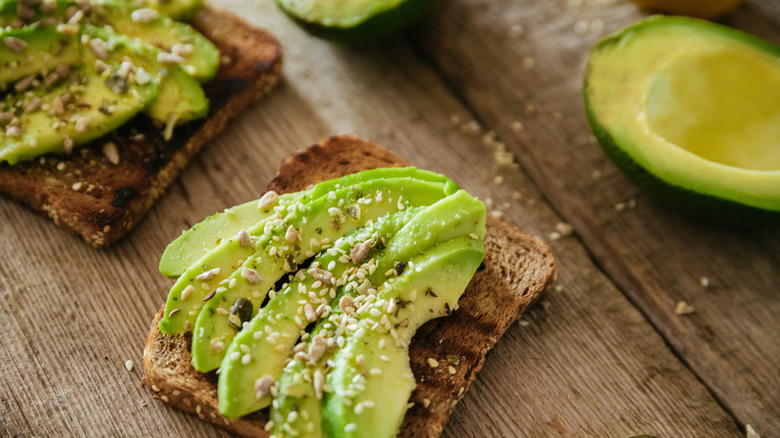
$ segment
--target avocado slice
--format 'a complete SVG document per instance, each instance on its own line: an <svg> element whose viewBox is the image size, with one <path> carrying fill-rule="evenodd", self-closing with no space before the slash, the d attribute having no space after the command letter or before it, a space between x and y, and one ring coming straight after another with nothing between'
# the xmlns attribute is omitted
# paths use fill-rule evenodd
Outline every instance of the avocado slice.
<svg viewBox="0 0 780 438"><path fill-rule="evenodd" d="M12 164L51 152L70 152L73 147L104 135L120 126L146 107L157 97L158 83L153 78L141 84L135 79L141 68L123 69L118 63L107 63L107 69L100 75L94 69L94 58L87 57L93 61L83 68L72 73L57 85L47 89L42 83L23 94L10 93L0 101L0 112L11 113L16 116L5 125L5 130L0 136L0 161Z"/></svg>
<svg viewBox="0 0 780 438"><path fill-rule="evenodd" d="M219 288L215 294L203 307L195 323L192 353L194 368L200 371L209 371L220 366L224 352L216 352L212 347L215 338L228 346L234 335L249 318L238 323L231 322L231 310L239 300L251 303L250 317L259 309L268 292L285 273L297 271L297 266L317 253L330 247L332 242L362 226L395 211L404 210L408 207L429 205L450 194L444 191L448 185L399 178L379 180L370 180L332 191L326 196L297 208L296 213L290 215L267 229L256 246L256 253L246 260L228 279L228 287ZM246 281L247 268L261 277L257 282ZM348 255L342 255L340 259L348 259ZM295 236L290 239L291 229Z"/></svg>
<svg viewBox="0 0 780 438"><path fill-rule="evenodd" d="M109 57L118 61L125 59L131 60L136 66L141 67L148 73L157 77L159 85L158 95L154 102L145 109L145 113L159 122L166 123L173 117L179 122L184 122L203 117L207 115L209 106L206 96L199 82L177 65L162 65L156 59L163 51L140 40L116 33L106 28L100 28L87 24L83 29L83 34L103 40L108 51Z"/></svg>
<svg viewBox="0 0 780 438"><path fill-rule="evenodd" d="M138 38L165 51L164 55L158 59L170 65L179 65L189 74L202 82L206 82L216 75L220 61L220 53L216 46L191 26L185 23L177 21L163 13L158 13L156 17L140 20L133 18L137 10L131 3L119 2L105 2L101 8L95 8L90 17L90 22L99 26L108 24L113 27L115 31L133 38Z"/></svg>
<svg viewBox="0 0 780 438"><path fill-rule="evenodd" d="M208 217L184 232L166 247L159 264L159 269L162 274L171 278L177 278L188 268L223 241L237 235L242 230L246 230L267 217L273 210L258 208L258 201L254 200ZM452 181L440 174L411 167L403 168L378 168L352 174L319 183L311 189L299 192L279 195L278 199L288 202L293 198L297 199L307 196L312 199L317 198L340 186L348 186L362 180L408 177L412 179L453 185L453 189L457 189ZM277 197L275 193L269 193L267 199Z"/></svg>
<svg viewBox="0 0 780 438"><path fill-rule="evenodd" d="M43 79L48 83L60 79L57 68L59 65L68 66L78 64L81 58L80 46L77 34L65 34L50 26L37 26L3 30L0 34L0 90L6 90L13 83L28 76L37 76L44 72ZM70 70L60 67L60 73Z"/></svg>
<svg viewBox="0 0 780 438"><path fill-rule="evenodd" d="M600 42L590 53L586 69L584 91L587 118L596 137L608 156L629 178L662 201L697 217L740 226L780 224L780 155L778 147L780 130L780 48L758 38L724 26L690 18L657 16L640 21Z"/></svg>
<svg viewBox="0 0 780 438"><path fill-rule="evenodd" d="M170 291L164 315L159 325L162 332L172 334L192 330L196 318L204 302L220 297L215 303L229 308L239 296L253 300L253 309L257 309L268 290L285 272L293 271L296 266L323 248L319 244L327 246L330 242L350 232L370 219L380 217L388 212L405 208L410 200L413 205L428 205L451 193L452 185L432 183L399 178L369 181L341 188L315 200L304 198L286 205L280 202L275 213L249 230L247 234L256 238L241 244L240 235L224 241L190 268L179 278ZM293 231L298 243L286 241ZM217 312L215 304L210 304L217 317ZM273 263L260 263L264 258ZM265 275L257 273L256 269L261 269ZM227 317L218 320L226 324Z"/></svg>
<svg viewBox="0 0 780 438"><path fill-rule="evenodd" d="M221 367L218 387L220 412L228 417L235 418L263 408L270 403L269 396L257 400L254 384L258 376L269 375L275 380L281 375L286 360L292 355L293 348L310 322L307 318L306 305L313 314L308 318L317 318L316 310L321 310L319 317L327 318L330 305L348 278L355 275L361 267L367 272L375 262L375 258L382 256L384 240L396 233L424 207L411 207L405 210L390 214L381 222L377 221L336 241L331 251L326 251L316 258L309 269L302 269L290 283L274 294L266 306L261 309L246 328L238 334L228 348ZM343 254L349 254L358 245L369 245L370 251L359 262L339 260ZM333 280L330 284L320 279L324 274ZM243 357L246 353L251 358L244 363ZM330 297L330 289L335 297Z"/></svg>
<svg viewBox="0 0 780 438"><path fill-rule="evenodd" d="M465 236L441 244L412 259L416 268L389 281L390 285L377 294L378 300L370 305L360 316L357 329L347 336L344 347L337 350L333 359L335 365L326 378L326 384L332 391L325 394L322 411L323 429L327 436L360 437L372 438L395 437L408 407L408 400L416 385L409 363L408 344L419 326L432 319L447 315L457 306L457 302L484 257L482 240ZM384 317L399 321L398 333L376 329ZM391 310L388 302L406 303ZM375 408L381 403L381 409Z"/></svg>
<svg viewBox="0 0 780 438"><path fill-rule="evenodd" d="M257 376L268 376L276 381L302 330L299 323L293 319L297 315L306 314L304 305L309 304L312 310L322 305L337 307L342 293L380 289L390 276L396 275L397 266L428 247L449 239L476 231L484 234L485 206L462 190L431 205L415 216L407 223L404 216L400 216L402 223L388 223L393 217L384 221L378 235L384 236L386 248L376 252L368 265L350 263L348 259L342 259L340 252L334 250L335 261L326 256L320 265L328 267L336 286L343 284L345 288L331 291L330 300L320 295L311 296L309 292L315 279L303 274L304 282L300 285L293 281L277 295L235 339L228 349L226 359L222 362L219 389L220 412L231 417L237 417L262 408L270 402L267 398L258 400L253 386L245 382L257 380ZM372 280L368 282L354 279L359 269ZM351 247L343 248L343 253L349 253ZM279 334L269 337L267 332ZM250 359L245 363L244 354ZM269 315L273 315L273 321L269 321ZM402 229L396 234L393 230Z"/></svg>
<svg viewBox="0 0 780 438"><path fill-rule="evenodd" d="M328 1L314 0L276 0L279 7L306 31L316 36L341 42L352 43L365 43L383 38L403 29L418 19L434 4L436 0L332 0Z"/></svg>

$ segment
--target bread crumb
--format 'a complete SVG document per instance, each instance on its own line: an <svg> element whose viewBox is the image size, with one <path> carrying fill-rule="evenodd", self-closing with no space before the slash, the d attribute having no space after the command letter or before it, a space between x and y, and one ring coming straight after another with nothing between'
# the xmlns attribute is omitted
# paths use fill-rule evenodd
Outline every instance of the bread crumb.
<svg viewBox="0 0 780 438"><path fill-rule="evenodd" d="M452 125L455 126L459 125L461 122L461 118L456 114L452 114L451 116L450 114L449 120Z"/></svg>
<svg viewBox="0 0 780 438"><path fill-rule="evenodd" d="M524 319L520 319L518 322L518 323L521 327L525 327L531 324L530 323L530 322Z"/></svg>
<svg viewBox="0 0 780 438"><path fill-rule="evenodd" d="M695 309L686 302L684 301L679 301L676 305L675 309L675 313L678 315L688 315L694 313Z"/></svg>
<svg viewBox="0 0 780 438"><path fill-rule="evenodd" d="M476 135L480 133L482 129L478 122L476 120L472 120L460 126L460 131L466 134Z"/></svg>
<svg viewBox="0 0 780 438"><path fill-rule="evenodd" d="M423 406L426 408L428 408L431 404L431 400L427 398L424 398L422 401Z"/></svg>
<svg viewBox="0 0 780 438"><path fill-rule="evenodd" d="M504 176L500 175L498 175L493 179L493 183L496 185L501 185L504 181Z"/></svg>
<svg viewBox="0 0 780 438"><path fill-rule="evenodd" d="M750 424L746 424L746 438L761 438L760 436Z"/></svg>
<svg viewBox="0 0 780 438"><path fill-rule="evenodd" d="M553 232L549 234L549 239L553 241L554 241L558 240L561 236L562 235L558 232Z"/></svg>
<svg viewBox="0 0 780 438"><path fill-rule="evenodd" d="M540 303L544 310L546 310L550 308L552 304L549 301L545 300Z"/></svg>
<svg viewBox="0 0 780 438"><path fill-rule="evenodd" d="M594 170L591 174L591 178L595 181L600 179L602 175L602 172L599 170Z"/></svg>
<svg viewBox="0 0 780 438"><path fill-rule="evenodd" d="M553 289L557 292L561 292L563 290L563 286L561 285L555 285Z"/></svg>
<svg viewBox="0 0 780 438"><path fill-rule="evenodd" d="M700 285L705 288L709 286L710 283L708 278L706 277L701 277L699 281Z"/></svg>
<svg viewBox="0 0 780 438"><path fill-rule="evenodd" d="M556 225L556 230L563 236L568 236L572 234L573 232L573 226L567 223L563 222L558 222Z"/></svg>
<svg viewBox="0 0 780 438"><path fill-rule="evenodd" d="M130 372L133 370L134 366L134 365L133 361L128 359L125 363L124 365L128 372Z"/></svg>
<svg viewBox="0 0 780 438"><path fill-rule="evenodd" d="M528 115L532 115L536 113L536 108L534 104L530 103L527 103L525 107L525 113Z"/></svg>
<svg viewBox="0 0 780 438"><path fill-rule="evenodd" d="M503 211L499 210L494 210L490 212L494 217L499 218L503 217L504 214Z"/></svg>

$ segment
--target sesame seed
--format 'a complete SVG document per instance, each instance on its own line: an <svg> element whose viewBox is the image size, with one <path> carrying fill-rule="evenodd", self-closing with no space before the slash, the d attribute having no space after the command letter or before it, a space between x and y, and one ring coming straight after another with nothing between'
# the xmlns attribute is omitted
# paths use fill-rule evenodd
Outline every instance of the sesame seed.
<svg viewBox="0 0 780 438"><path fill-rule="evenodd" d="M158 63L170 65L179 64L183 63L185 60L184 58L175 54L167 52L162 52L158 54L156 59Z"/></svg>
<svg viewBox="0 0 780 438"><path fill-rule="evenodd" d="M246 353L248 354L244 354L241 360L241 362L243 365L247 365L251 361L251 357L250 354Z"/></svg>
<svg viewBox="0 0 780 438"><path fill-rule="evenodd" d="M159 14L156 10L149 8L143 8L135 10L131 13L131 18L133 22L138 23L147 23L152 21L158 18Z"/></svg>
<svg viewBox="0 0 780 438"><path fill-rule="evenodd" d="M77 182L72 185L72 190L77 191L79 191L81 188L83 183L81 182Z"/></svg>
<svg viewBox="0 0 780 438"><path fill-rule="evenodd" d="M448 371L449 369L450 374L456 374L457 370L452 366L448 366Z"/></svg>
<svg viewBox="0 0 780 438"><path fill-rule="evenodd" d="M433 358L428 358L427 362L431 368L435 368L438 367L439 364L437 360Z"/></svg>
<svg viewBox="0 0 780 438"><path fill-rule="evenodd" d="M89 46L94 55L100 60L104 60L108 58L108 52L102 40L96 38L89 41Z"/></svg>
<svg viewBox="0 0 780 438"><path fill-rule="evenodd" d="M155 385L152 385L151 388L154 392L160 392L160 388Z"/></svg>
<svg viewBox="0 0 780 438"><path fill-rule="evenodd" d="M189 320L185 320L182 325L182 326L185 331L189 331L191 328L191 323Z"/></svg>
<svg viewBox="0 0 780 438"><path fill-rule="evenodd" d="M353 432L357 429L357 425L354 423L349 423L344 427L344 431L348 433Z"/></svg>
<svg viewBox="0 0 780 438"><path fill-rule="evenodd" d="M274 386L275 382L272 376L266 374L261 377L255 381L254 387L256 394L256 399L260 400L264 397L269 394L271 387Z"/></svg>
<svg viewBox="0 0 780 438"><path fill-rule="evenodd" d="M83 117L79 117L76 121L75 127L75 131L80 134L86 132L89 127L90 122L91 118L87 116L81 116Z"/></svg>
<svg viewBox="0 0 780 438"><path fill-rule="evenodd" d="M134 366L134 364L132 360L126 360L125 364L124 364L127 371L130 372L133 370Z"/></svg>
<svg viewBox="0 0 780 438"><path fill-rule="evenodd" d="M258 204L258 209L265 209L275 204L278 198L278 194L274 191L268 191L259 199Z"/></svg>
<svg viewBox="0 0 780 438"><path fill-rule="evenodd" d="M194 292L194 288L191 286L193 285L189 285L182 291L181 296L181 300L184 301L188 299L192 294Z"/></svg>
<svg viewBox="0 0 780 438"><path fill-rule="evenodd" d="M171 48L171 52L178 56L186 58L192 55L194 51L194 45L187 43L177 43Z"/></svg>
<svg viewBox="0 0 780 438"><path fill-rule="evenodd" d="M25 41L15 37L8 36L3 38L4 43L15 53L19 53L26 49L29 44Z"/></svg>
<svg viewBox="0 0 780 438"><path fill-rule="evenodd" d="M701 277L699 282L702 287L708 287L710 283L709 279L706 277Z"/></svg>

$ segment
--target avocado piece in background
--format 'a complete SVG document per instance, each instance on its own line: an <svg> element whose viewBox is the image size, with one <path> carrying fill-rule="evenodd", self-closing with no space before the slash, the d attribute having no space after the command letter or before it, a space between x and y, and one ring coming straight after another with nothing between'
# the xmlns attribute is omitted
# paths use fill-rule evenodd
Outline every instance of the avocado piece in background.
<svg viewBox="0 0 780 438"><path fill-rule="evenodd" d="M780 155L778 147L780 126L780 47L728 27L692 18L655 16L640 21L602 40L590 51L585 74L584 92L586 113L595 137L608 156L635 183L660 200L684 212L705 220L739 226L777 226L780 222Z"/></svg>
<svg viewBox="0 0 780 438"><path fill-rule="evenodd" d="M72 72L56 86L47 89L43 84L35 86L22 95L11 93L0 101L0 113L13 115L9 122L4 122L4 130L0 135L0 162L16 163L21 160L28 160L49 152L70 153L75 146L105 135L123 124L156 99L158 87L157 82L152 76L145 81L137 81L141 69L125 68L115 63L107 63L107 69L98 74L91 65Z"/></svg>
<svg viewBox="0 0 780 438"><path fill-rule="evenodd" d="M390 214L384 218L339 239L329 251L325 251L312 262L309 269L303 269L284 287L274 293L269 301L242 331L238 333L228 348L221 366L218 387L220 412L228 417L235 418L263 408L271 402L269 396L257 399L254 384L259 376L270 376L274 381L278 379L295 346L311 319L329 317L326 306L340 295L340 283L350 276L356 274L361 267L367 271L375 258L382 257L383 241L398 231L424 207L410 207L405 210ZM344 262L341 256L351 253L358 244L370 248L358 263L351 260ZM244 364L244 355L250 358ZM239 356L234 360L230 355ZM334 297L330 296L332 289Z"/></svg>
<svg viewBox="0 0 780 438"><path fill-rule="evenodd" d="M346 43L363 44L381 39L401 30L420 18L435 2L435 0L332 0L328 1L314 0L276 0L278 6L302 28L313 35L323 38Z"/></svg>
<svg viewBox="0 0 780 438"><path fill-rule="evenodd" d="M247 231L242 244L242 236L238 235L221 243L217 248L209 252L178 279L169 294L164 315L159 325L161 331L170 334L185 332L192 329L206 297L209 302L219 294L219 305L229 307L233 305L233 301L227 302L227 298L239 294L245 298L261 302L268 290L285 272L284 265L297 265L315 254L312 241L326 244L357 228L358 219L368 220L372 214L380 216L392 209L406 208L399 199L399 195L418 204L429 204L451 193L455 188L454 184L441 184L399 178L376 181L368 181L339 189L314 201L306 196L287 205L282 201L275 207L276 213ZM355 202L363 197L368 197L370 192L372 197L382 192L381 201L361 206ZM316 209L318 213L316 220L322 224L314 226L304 210ZM254 261L259 255L277 264L263 266ZM288 234L294 232L300 239L299 243L287 242ZM229 290L230 280L235 280L235 290ZM265 277L253 269L268 270ZM247 284L251 276L253 284ZM302 234L303 224L307 229ZM339 208L339 202L346 204ZM257 251L267 251L263 255ZM390 202L391 194L395 199Z"/></svg>
<svg viewBox="0 0 780 438"><path fill-rule="evenodd" d="M41 75L40 79L49 85L62 78L60 76L69 72L69 67L80 64L81 58L81 48L77 34L66 34L59 32L54 26L39 26L0 30L0 90L8 90L14 82L21 80L29 76L35 77Z"/></svg>
<svg viewBox="0 0 780 438"><path fill-rule="evenodd" d="M203 117L207 115L209 106L208 101L199 82L185 72L177 65L167 65L159 63L156 59L163 51L140 40L116 33L106 28L100 28L87 24L83 29L83 34L93 38L98 38L104 41L110 58L120 62L124 59L129 59L135 65L142 68L147 72L157 77L159 85L158 95L154 102L145 109L145 113L159 122L168 123L172 116L176 122L184 122Z"/></svg>
<svg viewBox="0 0 780 438"><path fill-rule="evenodd" d="M395 437L408 407L408 400L416 384L409 362L408 344L419 326L432 319L447 315L457 307L457 302L485 256L481 240L465 236L441 244L412 259L415 268L389 281L390 285L377 294L378 300L367 307L359 317L358 328L346 337L345 345L337 350L333 359L335 365L326 378L326 385L332 390L325 393L322 412L323 428L326 436L361 437L370 438ZM399 333L374 329L376 325L382 326L382 318L400 321Z"/></svg>
<svg viewBox="0 0 780 438"><path fill-rule="evenodd" d="M235 236L242 230L248 229L267 217L273 211L269 208L259 208L265 201L273 198L284 199L298 198L308 195L312 199L321 197L337 187L351 185L361 180L406 177L419 180L453 185L453 189L457 189L453 182L444 176L430 171L417 169L413 167L385 168L372 169L348 175L316 184L312 189L294 193L283 194L269 193L259 200L254 200L225 210L208 217L184 232L166 247L159 264L159 269L162 274L170 278L177 278L188 268L223 241Z"/></svg>
<svg viewBox="0 0 780 438"><path fill-rule="evenodd" d="M254 255L246 259L227 281L227 287L220 287L202 308L195 323L192 353L194 368L200 371L209 371L220 366L223 353L214 351L211 346L215 338L227 346L244 321L231 323L230 311L240 298L252 304L252 317L261 306L268 292L283 275L297 270L297 266L321 251L330 247L335 240L387 214L414 206L423 206L432 204L448 195L447 189L448 185L401 178L378 180L370 180L343 187L307 204L293 204L295 212L266 230L258 243ZM249 280L247 270L257 277L256 281Z"/></svg>

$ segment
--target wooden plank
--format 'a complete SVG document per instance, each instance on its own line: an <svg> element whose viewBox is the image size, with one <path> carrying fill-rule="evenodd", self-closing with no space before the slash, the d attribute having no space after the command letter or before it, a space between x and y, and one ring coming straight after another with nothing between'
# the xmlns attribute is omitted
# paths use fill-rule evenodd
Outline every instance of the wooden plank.
<svg viewBox="0 0 780 438"><path fill-rule="evenodd" d="M600 37L646 15L628 2L566 1L531 2L527 1L460 0L442 3L419 28L416 40L425 56L431 57L451 85L519 157L521 162L556 210L569 221L600 265L657 328L683 361L687 363L742 425L752 424L761 435L780 436L780 376L777 364L780 360L780 296L776 293L779 277L780 234L776 231L742 231L703 224L678 215L643 194L616 170L596 145L585 120L581 94L582 66L588 50ZM750 1L726 21L780 44L780 3L768 1ZM690 316L678 316L674 305L683 299L697 310ZM557 255L563 252L556 242L552 244Z"/></svg>
<svg viewBox="0 0 780 438"><path fill-rule="evenodd" d="M157 261L165 245L184 228L221 208L258 197L278 164L289 153L333 133L357 133L392 148L420 166L444 172L503 213L505 219L536 235L547 236L560 220L522 170L495 164L496 145L458 126L474 117L402 40L390 41L377 50L344 48L309 38L268 2L237 0L223 3L278 35L285 48L287 81L263 103L252 108L201 154L135 231L107 251L96 251L11 202L0 199L0 244L6 251L0 267L1 391L0 430L9 434L128 436L226 436L209 425L154 401L148 388L139 388L141 348L153 315L163 301L171 282L157 273ZM560 266L559 290L553 291L547 305L530 312L525 322L512 328L487 360L485 369L457 409L445 434L449 436L622 436L640 432L669 436L740 436L730 416L718 406L702 384L680 362L641 315L594 265L578 238L568 236L554 243ZM137 366L129 373L123 366L128 358Z"/></svg>

